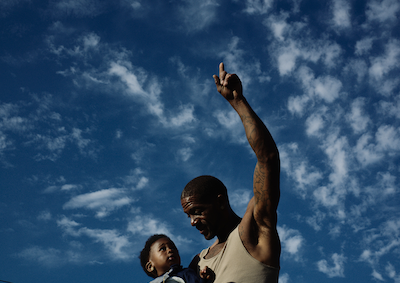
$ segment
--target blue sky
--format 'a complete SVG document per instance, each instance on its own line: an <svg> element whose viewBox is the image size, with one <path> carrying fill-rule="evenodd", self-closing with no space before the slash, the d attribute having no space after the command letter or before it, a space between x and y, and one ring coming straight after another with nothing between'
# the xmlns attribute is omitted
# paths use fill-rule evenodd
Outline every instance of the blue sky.
<svg viewBox="0 0 400 283"><path fill-rule="evenodd" d="M271 131L281 153L281 200L278 210L278 229L282 243L280 282L400 282L400 211L399 207L400 135L400 3L396 0L371 0L363 1L249 0L243 1L135 0L98 1L90 0L9 0L0 2L0 168L1 188L0 211L0 280L14 282L146 282L150 279L142 271L137 257L147 237L155 233L166 233L175 241L181 253L183 266L187 266L193 256L210 244L193 228L180 206L179 194L187 182L198 175L209 174L219 178L226 184L234 210L241 216L252 193L252 175L256 160L245 138L243 127L237 115L216 91L212 76L218 72L218 64L223 61L228 72L237 72L243 83L245 96Z"/></svg>

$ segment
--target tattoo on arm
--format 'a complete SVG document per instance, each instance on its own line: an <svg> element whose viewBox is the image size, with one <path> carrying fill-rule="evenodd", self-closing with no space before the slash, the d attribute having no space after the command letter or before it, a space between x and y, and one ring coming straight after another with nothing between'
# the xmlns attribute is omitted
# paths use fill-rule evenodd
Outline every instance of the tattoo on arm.
<svg viewBox="0 0 400 283"><path fill-rule="evenodd" d="M266 175L264 171L265 170L260 170L262 165L259 163L257 163L254 173L254 181L253 188L255 199L255 204L258 204L259 201L266 200L267 197L267 193L264 186L265 184Z"/></svg>

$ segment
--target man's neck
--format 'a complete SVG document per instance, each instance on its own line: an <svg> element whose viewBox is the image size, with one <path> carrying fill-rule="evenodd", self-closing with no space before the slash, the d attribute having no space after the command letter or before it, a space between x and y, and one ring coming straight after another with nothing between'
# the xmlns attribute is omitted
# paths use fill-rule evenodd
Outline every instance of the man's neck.
<svg viewBox="0 0 400 283"><path fill-rule="evenodd" d="M231 210L231 211L228 216L228 217L225 218L225 225L221 227L220 232L219 230L216 236L218 237L216 244L221 244L225 243L228 238L230 234L239 224L241 220L241 218L235 213Z"/></svg>
<svg viewBox="0 0 400 283"><path fill-rule="evenodd" d="M217 239L214 243L209 249L208 253L205 256L206 259L211 258L218 254L223 248L228 238L231 233L239 224L241 220L242 219L238 216L232 211L232 214L227 218L226 225L224 225L217 235Z"/></svg>

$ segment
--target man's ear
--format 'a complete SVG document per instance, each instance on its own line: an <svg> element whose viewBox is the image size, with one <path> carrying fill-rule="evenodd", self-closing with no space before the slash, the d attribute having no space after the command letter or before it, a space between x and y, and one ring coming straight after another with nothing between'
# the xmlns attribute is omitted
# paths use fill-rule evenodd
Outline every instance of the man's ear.
<svg viewBox="0 0 400 283"><path fill-rule="evenodd" d="M154 265L150 262L152 261L148 261L145 266L146 270L150 273L152 273L154 270Z"/></svg>
<svg viewBox="0 0 400 283"><path fill-rule="evenodd" d="M227 207L228 207L227 201L225 197L221 194L220 194L218 195L217 196L218 206L219 206L221 210L223 210Z"/></svg>

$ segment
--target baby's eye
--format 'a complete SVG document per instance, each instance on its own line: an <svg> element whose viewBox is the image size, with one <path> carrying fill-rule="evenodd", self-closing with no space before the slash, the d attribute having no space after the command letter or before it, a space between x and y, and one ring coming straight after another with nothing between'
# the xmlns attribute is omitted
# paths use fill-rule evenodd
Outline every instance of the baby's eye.
<svg viewBox="0 0 400 283"><path fill-rule="evenodd" d="M166 247L162 247L161 246L160 251L165 251L166 249Z"/></svg>

